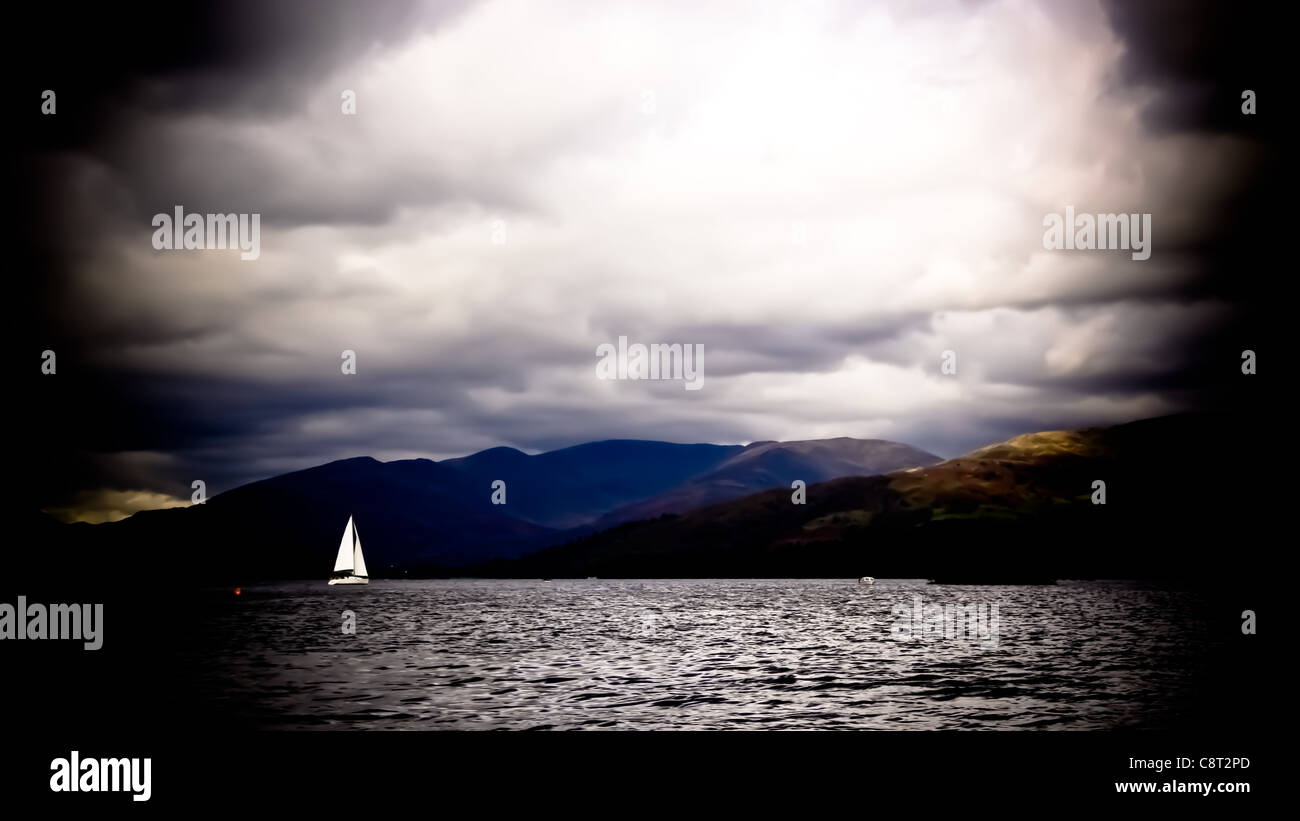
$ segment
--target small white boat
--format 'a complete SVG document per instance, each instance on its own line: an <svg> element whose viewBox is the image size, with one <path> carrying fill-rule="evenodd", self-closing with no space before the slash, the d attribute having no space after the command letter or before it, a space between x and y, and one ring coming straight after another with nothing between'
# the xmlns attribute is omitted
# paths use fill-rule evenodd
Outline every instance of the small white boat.
<svg viewBox="0 0 1300 821"><path fill-rule="evenodd" d="M859 579L858 582L859 585L873 585L875 581L874 577L864 576Z"/></svg>
<svg viewBox="0 0 1300 821"><path fill-rule="evenodd" d="M359 534L350 515L338 550L333 575L328 581L328 585L355 584L369 584L368 573L362 552Z"/></svg>

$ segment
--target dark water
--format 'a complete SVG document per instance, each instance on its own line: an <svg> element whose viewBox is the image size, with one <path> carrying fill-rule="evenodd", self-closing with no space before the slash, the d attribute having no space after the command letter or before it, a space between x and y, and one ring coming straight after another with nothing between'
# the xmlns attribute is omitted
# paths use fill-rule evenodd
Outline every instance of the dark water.
<svg viewBox="0 0 1300 821"><path fill-rule="evenodd" d="M316 581L247 588L215 609L198 648L200 710L266 729L335 728L428 729L1094 729L1183 726L1209 639L1188 592L1120 583L1068 583L1047 587L946 587L905 580L882 580L870 588L848 580L540 580L376 581L365 587L330 587ZM997 605L996 647L989 634L902 640L894 634L897 604L910 613L919 594L923 603ZM356 635L341 632L343 610L356 613Z"/></svg>

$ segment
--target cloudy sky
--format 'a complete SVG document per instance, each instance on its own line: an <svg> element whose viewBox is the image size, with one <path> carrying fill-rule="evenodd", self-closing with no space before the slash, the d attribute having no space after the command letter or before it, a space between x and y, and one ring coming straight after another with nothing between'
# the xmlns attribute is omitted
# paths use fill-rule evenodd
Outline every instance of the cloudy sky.
<svg viewBox="0 0 1300 821"><path fill-rule="evenodd" d="M728 443L844 436L896 439L948 456L1028 430L1120 422L1220 404L1256 322L1258 242L1242 242L1265 213L1272 161L1266 91L1279 81L1233 11L1204 3L985 2L484 2L227 4L84 17L55 48L24 56L20 74L33 102L19 129L20 263L35 274L17 288L26 306L21 351L56 350L58 374L34 382L36 427L56 436L41 449L37 504L104 519L185 498L195 477L215 493L247 481L348 456L447 458L502 444L533 452L609 437ZM1081 212L1152 214L1151 257L1043 249L1043 217L1069 206ZM151 218L180 204L188 212L261 214L261 257L249 262L230 251L155 251ZM595 348L618 340L704 344L704 389L685 392L681 382L597 380ZM1240 112L1244 88L1265 95L1254 120ZM66 25L48 8L29 12L28 26ZM57 92L56 114L38 112L44 88ZM342 374L341 351L356 351L357 374ZM943 351L956 353L957 374L941 373ZM344 90L355 92L356 114L341 111Z"/></svg>

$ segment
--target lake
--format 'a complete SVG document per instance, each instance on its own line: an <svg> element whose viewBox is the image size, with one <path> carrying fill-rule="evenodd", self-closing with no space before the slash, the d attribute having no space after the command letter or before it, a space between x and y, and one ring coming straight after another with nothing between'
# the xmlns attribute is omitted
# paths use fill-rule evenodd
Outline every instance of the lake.
<svg viewBox="0 0 1300 821"><path fill-rule="evenodd" d="M1192 591L1120 582L1063 583L1053 586L938 586L919 580L881 580L869 587L849 580L482 580L374 581L368 586L328 587L322 580L246 587L214 607L193 650L199 709L232 723L267 729L1025 729L1175 728L1188 722L1213 644ZM344 633L344 610L355 615L355 634Z"/></svg>

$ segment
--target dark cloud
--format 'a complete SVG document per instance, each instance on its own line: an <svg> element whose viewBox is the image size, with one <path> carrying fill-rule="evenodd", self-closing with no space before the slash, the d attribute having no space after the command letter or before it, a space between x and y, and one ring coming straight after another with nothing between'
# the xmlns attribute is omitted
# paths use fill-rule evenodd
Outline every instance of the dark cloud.
<svg viewBox="0 0 1300 821"><path fill-rule="evenodd" d="M148 0L125 7L53 2L24 5L13 9L12 31L29 33L39 41L39 48L27 47L10 57L21 87L38 99L41 89L52 88L59 93L60 115L57 121L43 122L59 131L42 130L32 147L83 145L107 128L139 113L217 112L229 116L283 117L304 104L303 89L339 62L354 58L372 48L388 46L454 18L471 4L452 0L430 5L408 0L289 0L270 3L247 0L183 3Z"/></svg>
<svg viewBox="0 0 1300 821"><path fill-rule="evenodd" d="M863 276L895 261L932 287L914 300L809 275L806 292L789 286L805 277L804 259L782 268L783 249L761 256L744 244L757 223L786 219L781 162L806 146L762 117L785 94L796 100L815 91L795 83L758 101L689 96L710 49L656 52L663 116L652 128L634 107L647 76L631 72L554 113L563 90L607 79L608 68L549 50L591 44L565 21L553 31L507 31L545 53L503 89L482 78L501 60L493 28L479 34L484 63L450 85L473 128L434 130L439 150L422 154L337 117L324 127L309 109L318 85L344 65L370 65L471 15L468 2L237 2L74 9L51 3L19 9L12 30L46 35L8 55L19 92L31 98L13 128L18 147L9 168L20 209L7 223L17 271L15 323L6 328L21 362L48 347L60 352L59 377L24 380L25 489L41 505L93 487L142 488L185 497L193 477L217 492L249 479L349 455L457 455L499 444L537 451L607 437L726 442L843 434L888 436L949 456L1022 432L1228 403L1240 396L1236 352L1272 342L1276 243L1290 235L1281 202L1279 25L1243 4L1105 1L1105 17L1126 49L1114 80L1123 91L1151 91L1141 122L1149 135L1206 142L1130 146L1108 120L1095 137L1118 140L1114 151L1077 160L1107 181L1120 161L1166 184L1094 192L1139 197L1154 212L1159 255L1146 264L1119 259L1047 272L1029 270L1041 249L1014 239L986 253L996 269L930 270L924 246L901 262L862 255ZM149 216L177 203L192 212L259 212L280 241L280 266L166 268L146 250ZM623 335L639 341L705 344L707 397L670 384L594 385L595 346ZM802 202L851 224L890 187L848 175L875 161L886 178L897 159L856 145L824 186L784 179ZM753 148L727 130L705 133L708 161L680 172L674 163L697 160L673 140L712 107L768 125L743 132L768 145L746 179L711 174ZM503 262L454 236L500 212L534 245ZM897 15L896 24L1000 13L998 3L937 4ZM632 185L642 164L674 178L664 188L698 197L694 214L678 216L674 196ZM925 119L887 96L871 138ZM591 179L613 180L610 202L576 202L552 196ZM1037 191L1018 205L1035 212L1039 198L1070 202L1084 176L1065 176L1064 190ZM965 382L938 380L939 352L959 348ZM729 259L703 223L716 219L745 252ZM1008 124L1003 142L1033 137L1033 113ZM360 374L341 377L338 351L359 346ZM1164 157L1212 158L1214 167L1159 168ZM39 91L57 89L59 115L39 116ZM818 36L837 37L862 22L848 12ZM1240 114L1241 89L1260 92L1260 115ZM790 298L775 306L746 297L765 286ZM424 257L403 246L428 236L444 244ZM556 67L558 81L533 88L530 75ZM915 186L943 192L959 171ZM1038 102L1068 112L1095 99ZM866 363L857 380L833 381L853 363ZM688 287L717 278L732 284L709 292ZM807 265L842 265L833 249ZM1095 8L1071 10L1083 27ZM339 273L348 254L360 273ZM719 86L745 98L744 83ZM806 67L786 54L791 76ZM607 210L630 224L605 225Z"/></svg>
<svg viewBox="0 0 1300 821"><path fill-rule="evenodd" d="M1225 159L1235 173L1216 195L1216 200L1203 206L1210 219L1199 224L1195 232L1175 238L1186 255L1186 266L1193 274L1179 287L1178 296L1187 300L1214 298L1232 302L1229 321L1206 329L1175 355L1176 373L1164 376L1149 375L1151 390L1169 381L1187 389L1199 384L1203 402L1221 404L1241 383L1226 384L1221 362L1224 351L1274 347L1286 322L1283 312L1295 295L1288 279L1276 276L1284 239L1293 233L1286 201L1290 175L1285 146L1292 72L1285 66L1290 28L1278 4L1205 0L1155 0L1141 3L1103 0L1110 24L1126 48L1121 66L1122 81L1132 86L1150 88L1157 92L1143 114L1143 123L1156 134L1234 139ZM1242 113L1242 92L1249 89L1257 94L1257 114ZM1188 168L1185 173L1193 179L1210 169Z"/></svg>
<svg viewBox="0 0 1300 821"><path fill-rule="evenodd" d="M1129 84L1153 86L1160 93L1144 113L1145 121L1156 130L1230 133L1254 137L1277 132L1283 100L1288 96L1289 74L1284 67L1283 27L1277 4L1207 0L1151 0L1147 2L1103 1L1112 28L1127 47L1121 65L1122 79ZM1260 113L1251 118L1241 115L1242 92L1250 88L1264 99Z"/></svg>

